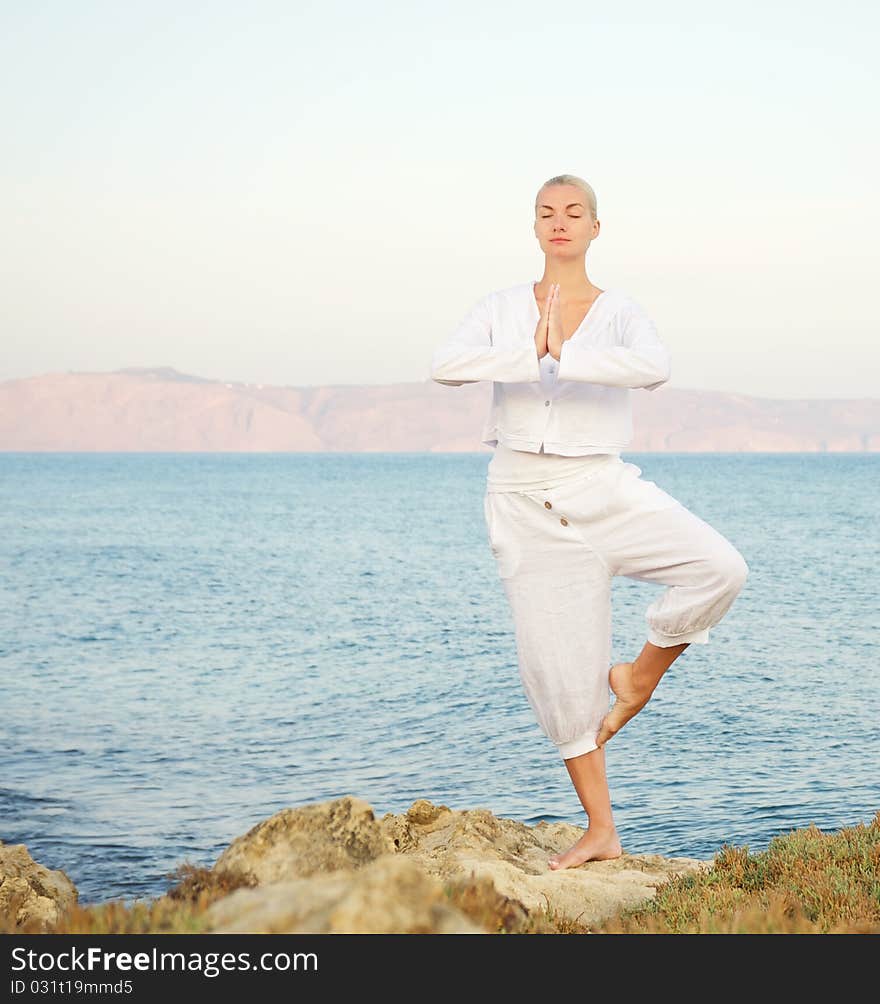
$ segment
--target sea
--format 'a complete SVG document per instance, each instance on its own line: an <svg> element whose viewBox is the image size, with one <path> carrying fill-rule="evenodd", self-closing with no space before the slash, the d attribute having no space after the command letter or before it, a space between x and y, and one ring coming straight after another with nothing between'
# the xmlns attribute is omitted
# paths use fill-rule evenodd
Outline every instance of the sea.
<svg viewBox="0 0 880 1004"><path fill-rule="evenodd" d="M0 842L25 845L34 860L71 878L84 905L151 898L167 891L179 865L211 866L231 841L280 810L352 795L369 802L378 819L423 799L454 809L482 809L532 825L541 820L587 823L562 759L537 725L519 681L512 619L486 535L482 501L490 453L9 453L0 453ZM880 721L878 507L880 455L873 453L626 453L623 458L731 540L750 566L746 585L706 645L691 645L665 675L647 707L605 746L613 813L625 852L711 859L725 844L765 850L773 838L812 824L826 832L871 821L880 806ZM633 661L646 639L645 609L665 586L619 577L612 588L614 661Z"/></svg>

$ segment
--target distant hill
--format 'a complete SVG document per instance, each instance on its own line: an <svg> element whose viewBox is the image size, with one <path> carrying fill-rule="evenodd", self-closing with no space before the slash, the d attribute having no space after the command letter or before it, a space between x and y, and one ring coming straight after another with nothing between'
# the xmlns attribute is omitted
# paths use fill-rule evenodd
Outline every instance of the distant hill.
<svg viewBox="0 0 880 1004"><path fill-rule="evenodd" d="M451 452L488 450L478 438L490 403L491 385L485 382L457 387L442 386L431 381L386 385L299 387L219 381L160 367L98 372L51 373L0 382L0 451L131 451L356 452L379 451ZM626 452L852 452L880 450L880 398L779 400L728 393L682 389L667 385L651 393L636 390L632 394L635 436Z"/></svg>

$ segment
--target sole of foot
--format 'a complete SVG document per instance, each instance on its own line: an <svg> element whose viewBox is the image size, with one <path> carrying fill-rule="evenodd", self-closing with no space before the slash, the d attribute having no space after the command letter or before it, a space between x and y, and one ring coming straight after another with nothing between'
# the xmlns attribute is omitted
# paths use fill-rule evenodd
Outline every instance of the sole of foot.
<svg viewBox="0 0 880 1004"><path fill-rule="evenodd" d="M648 703L650 695L644 696L638 694L633 684L633 663L624 663L615 664L609 672L609 684L616 698L613 706L601 723L596 742L600 748Z"/></svg>

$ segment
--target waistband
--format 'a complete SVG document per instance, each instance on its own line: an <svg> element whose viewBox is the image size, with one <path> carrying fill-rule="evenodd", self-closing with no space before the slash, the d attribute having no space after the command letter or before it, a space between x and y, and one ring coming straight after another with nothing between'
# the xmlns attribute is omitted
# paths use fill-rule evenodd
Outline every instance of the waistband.
<svg viewBox="0 0 880 1004"><path fill-rule="evenodd" d="M532 453L508 448L499 443L487 468L486 492L521 492L549 490L591 475L609 463L622 462L619 453L594 453L575 456L565 456L549 453Z"/></svg>

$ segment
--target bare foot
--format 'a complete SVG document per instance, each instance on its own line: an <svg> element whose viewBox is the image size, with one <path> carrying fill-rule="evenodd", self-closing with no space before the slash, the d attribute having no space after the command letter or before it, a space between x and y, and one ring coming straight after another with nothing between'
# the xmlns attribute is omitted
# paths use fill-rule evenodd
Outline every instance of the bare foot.
<svg viewBox="0 0 880 1004"><path fill-rule="evenodd" d="M602 721L596 740L597 745L601 747L647 704L651 695L638 692L633 683L633 663L625 663L614 664L609 673L609 682L616 699L611 709Z"/></svg>
<svg viewBox="0 0 880 1004"><path fill-rule="evenodd" d="M622 847L615 830L589 830L571 847L563 853L552 856L548 861L549 867L554 870L559 870L577 866L589 860L605 860L620 857L622 853Z"/></svg>

